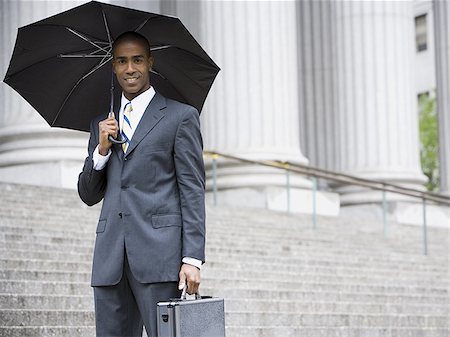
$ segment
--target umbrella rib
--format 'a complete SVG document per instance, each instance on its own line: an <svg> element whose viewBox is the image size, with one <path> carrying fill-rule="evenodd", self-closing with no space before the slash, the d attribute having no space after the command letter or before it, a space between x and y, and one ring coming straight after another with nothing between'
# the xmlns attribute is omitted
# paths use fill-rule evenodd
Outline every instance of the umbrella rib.
<svg viewBox="0 0 450 337"><path fill-rule="evenodd" d="M95 54L97 55L91 54L61 54L57 57L66 58L100 58L111 57L111 54L107 54L101 55L103 54Z"/></svg>
<svg viewBox="0 0 450 337"><path fill-rule="evenodd" d="M153 51L164 49L170 48L174 46L171 45L162 45L164 46L151 47L150 50Z"/></svg>
<svg viewBox="0 0 450 337"><path fill-rule="evenodd" d="M162 79L167 80L162 74L153 69L151 69L150 72L155 74L161 77Z"/></svg>
<svg viewBox="0 0 450 337"><path fill-rule="evenodd" d="M107 49L106 49L102 47L98 44L92 40L84 36L79 32L78 32L73 29L69 27L64 27L68 30L75 35L87 42L96 47L100 50L102 50L107 53L108 53ZM104 43L103 41L102 43Z"/></svg>
<svg viewBox="0 0 450 337"><path fill-rule="evenodd" d="M111 56L109 59L103 60L98 64L90 71L83 76L77 83L76 85L83 80L89 76L100 68L104 65L108 63L112 58Z"/></svg>
<svg viewBox="0 0 450 337"><path fill-rule="evenodd" d="M106 15L104 11L103 7L101 7L103 17L106 31L108 36L109 44L110 47L112 47L112 41L109 28L108 25L107 18L106 20Z"/></svg>
<svg viewBox="0 0 450 337"><path fill-rule="evenodd" d="M148 18L138 26L135 30L135 32L138 32L141 28L142 30L142 27L151 19L149 18Z"/></svg>
<svg viewBox="0 0 450 337"><path fill-rule="evenodd" d="M64 100L55 117L52 122L51 126L55 125L57 119L58 119L61 112L66 103L72 94L81 82L93 73L106 64L112 59L112 57L108 59L101 62L95 66L87 73L81 78L77 81L70 91L69 93Z"/></svg>

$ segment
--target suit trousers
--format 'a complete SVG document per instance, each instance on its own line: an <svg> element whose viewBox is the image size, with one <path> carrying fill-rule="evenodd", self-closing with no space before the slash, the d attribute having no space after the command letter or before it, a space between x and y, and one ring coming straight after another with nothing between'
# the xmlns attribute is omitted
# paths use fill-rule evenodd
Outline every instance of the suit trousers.
<svg viewBox="0 0 450 337"><path fill-rule="evenodd" d="M142 329L144 324L148 337L157 337L157 303L161 301L166 301L171 298L175 298L179 297L181 293L178 289L178 282L154 283L141 283L135 279L131 271L125 254L123 273L121 281L117 284L112 286L98 286L94 287L96 328L96 337L142 337Z"/></svg>

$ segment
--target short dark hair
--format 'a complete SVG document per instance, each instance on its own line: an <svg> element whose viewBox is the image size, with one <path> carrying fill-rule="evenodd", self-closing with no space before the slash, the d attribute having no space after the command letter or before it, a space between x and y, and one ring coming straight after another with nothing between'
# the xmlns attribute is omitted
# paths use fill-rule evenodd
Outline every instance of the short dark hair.
<svg viewBox="0 0 450 337"><path fill-rule="evenodd" d="M147 51L148 51L148 55L150 58L151 54L150 44L147 38L141 34L134 31L127 31L118 36L114 41L112 46L112 50L113 56L117 46L121 43L126 41L130 41L142 43Z"/></svg>

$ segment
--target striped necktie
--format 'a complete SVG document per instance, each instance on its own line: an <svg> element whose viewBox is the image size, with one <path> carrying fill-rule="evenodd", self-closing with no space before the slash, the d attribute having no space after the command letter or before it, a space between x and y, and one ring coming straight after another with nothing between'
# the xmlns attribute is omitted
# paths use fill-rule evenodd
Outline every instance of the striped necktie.
<svg viewBox="0 0 450 337"><path fill-rule="evenodd" d="M131 102L129 102L125 105L124 109L123 122L121 135L123 139L127 141L121 145L124 153L126 153L126 151L128 147L131 140L132 134L132 128L130 120L131 113L132 109Z"/></svg>

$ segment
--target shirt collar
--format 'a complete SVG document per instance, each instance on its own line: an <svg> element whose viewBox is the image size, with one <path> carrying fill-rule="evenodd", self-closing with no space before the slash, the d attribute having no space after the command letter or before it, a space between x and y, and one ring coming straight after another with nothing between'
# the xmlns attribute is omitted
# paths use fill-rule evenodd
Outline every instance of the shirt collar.
<svg viewBox="0 0 450 337"><path fill-rule="evenodd" d="M139 95L132 99L131 102L134 111L135 110L136 110L144 112L150 102L153 98L155 94L155 89L151 86L150 88L143 92ZM124 108L127 103L130 102L124 95L122 92L121 103L121 110L122 112Z"/></svg>
<svg viewBox="0 0 450 337"><path fill-rule="evenodd" d="M131 101L132 108L132 112L129 117L129 121L132 128L131 134L128 136L132 137L135 129L138 125L148 106L150 102L155 95L155 91L152 86L150 88L136 97ZM124 115L124 108L126 104L130 102L122 93L121 103L121 107L119 115L119 122L120 130L122 131Z"/></svg>

